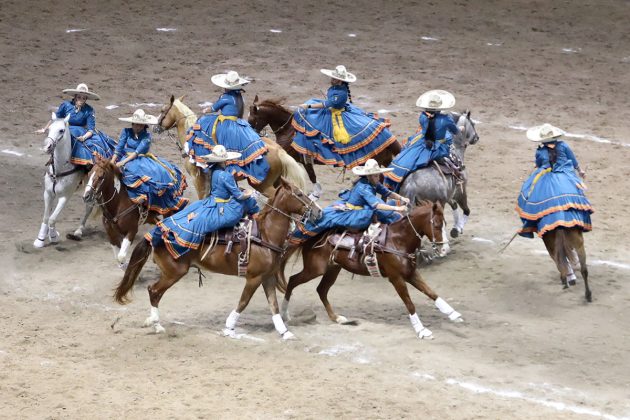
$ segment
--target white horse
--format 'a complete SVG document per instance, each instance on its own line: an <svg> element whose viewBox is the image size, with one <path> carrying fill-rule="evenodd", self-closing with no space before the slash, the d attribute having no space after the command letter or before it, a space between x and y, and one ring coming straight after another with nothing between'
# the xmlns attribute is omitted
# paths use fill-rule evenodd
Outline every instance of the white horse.
<svg viewBox="0 0 630 420"><path fill-rule="evenodd" d="M44 144L43 151L51 156L44 178L44 211L43 220L37 237L33 244L37 248L44 247L47 236L51 244L59 242L59 233L55 227L56 221L67 201L77 189L85 174L81 166L70 163L72 149L71 136L68 124L69 116L65 118L57 118L53 111L51 124ZM86 204L86 210L80 225L74 232L74 237L68 234L68 237L79 240L82 236L86 221L93 209L93 204ZM57 203L54 211L50 214L51 205L56 197Z"/></svg>

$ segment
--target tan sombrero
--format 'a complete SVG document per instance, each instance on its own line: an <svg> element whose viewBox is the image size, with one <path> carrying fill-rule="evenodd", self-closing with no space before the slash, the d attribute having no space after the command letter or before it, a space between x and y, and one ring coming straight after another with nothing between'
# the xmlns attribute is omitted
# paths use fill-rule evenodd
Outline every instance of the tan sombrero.
<svg viewBox="0 0 630 420"><path fill-rule="evenodd" d="M231 90L238 89L242 86L247 84L251 81L240 77L236 71L229 71L228 73L212 75L211 79L212 83L220 87Z"/></svg>
<svg viewBox="0 0 630 420"><path fill-rule="evenodd" d="M205 155L200 156L200 158L210 163L218 162L222 162L239 158L242 154L238 152L231 152L227 151L225 147L221 145L217 145L212 148L212 153Z"/></svg>
<svg viewBox="0 0 630 420"><path fill-rule="evenodd" d="M85 95L90 99L96 100L100 100L100 96L93 92L90 92L87 85L83 83L81 83L74 89L65 89L64 88L63 93L71 95L81 94Z"/></svg>
<svg viewBox="0 0 630 420"><path fill-rule="evenodd" d="M450 92L443 90L431 90L424 93L420 96L416 102L416 106L429 110L443 110L452 108L456 102L455 97Z"/></svg>
<svg viewBox="0 0 630 420"><path fill-rule="evenodd" d="M566 133L563 130L552 125L547 123L539 126L532 127L528 129L526 134L528 139L535 142L541 142L552 141Z"/></svg>
<svg viewBox="0 0 630 420"><path fill-rule="evenodd" d="M137 109L131 117L119 118L119 120L135 124L154 125L158 123L158 119L154 116L146 113L141 109Z"/></svg>
<svg viewBox="0 0 630 420"><path fill-rule="evenodd" d="M364 166L359 166L352 168L352 172L356 175L360 176L364 176L376 174L380 174L393 171L393 168L388 168L380 167L377 161L373 159L368 159Z"/></svg>
<svg viewBox="0 0 630 420"><path fill-rule="evenodd" d="M324 69L319 70L324 74L328 76L345 82L352 83L356 81L357 79L355 75L351 73L346 70L345 66L339 64L334 70Z"/></svg>

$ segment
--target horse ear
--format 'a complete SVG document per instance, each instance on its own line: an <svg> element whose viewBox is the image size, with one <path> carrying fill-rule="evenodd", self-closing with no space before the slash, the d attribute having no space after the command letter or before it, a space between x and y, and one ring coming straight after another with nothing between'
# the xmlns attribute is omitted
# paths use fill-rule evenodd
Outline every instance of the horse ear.
<svg viewBox="0 0 630 420"><path fill-rule="evenodd" d="M470 119L471 113L471 111L470 110L466 110L466 114L468 119Z"/></svg>
<svg viewBox="0 0 630 420"><path fill-rule="evenodd" d="M174 95L172 93L170 99L170 104L172 105L175 99Z"/></svg>
<svg viewBox="0 0 630 420"><path fill-rule="evenodd" d="M53 112L51 114L51 120L55 120L57 117L56 118L56 114L57 113Z"/></svg>
<svg viewBox="0 0 630 420"><path fill-rule="evenodd" d="M183 95L177 99L181 102L183 102L183 100L185 97L185 95Z"/></svg>
<svg viewBox="0 0 630 420"><path fill-rule="evenodd" d="M258 104L259 98L257 94L256 93L254 100L253 99L253 104L256 105Z"/></svg>
<svg viewBox="0 0 630 420"><path fill-rule="evenodd" d="M64 122L67 123L68 123L69 120L71 116L69 113L64 119Z"/></svg>

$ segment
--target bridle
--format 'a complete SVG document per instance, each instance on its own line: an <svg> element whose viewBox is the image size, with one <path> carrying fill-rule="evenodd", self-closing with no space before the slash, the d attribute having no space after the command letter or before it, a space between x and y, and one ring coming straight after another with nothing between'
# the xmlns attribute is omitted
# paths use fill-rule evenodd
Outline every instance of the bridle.
<svg viewBox="0 0 630 420"><path fill-rule="evenodd" d="M174 127L176 127L180 121L189 117L194 116L194 114L190 114L184 115L175 120L171 126L167 128L163 128L162 125L164 118L168 115L174 104L174 100L165 112L161 112L158 119L158 123L155 128L155 133L161 133L165 131L170 139L174 142L176 146L179 150L181 154L185 157L184 150L180 144L177 138L172 134L170 130Z"/></svg>
<svg viewBox="0 0 630 420"><path fill-rule="evenodd" d="M47 136L45 140L50 139L52 143L49 149L50 151L45 152L50 154L50 158L46 165L51 167L51 172L46 171L46 173L51 179L53 183L53 187L52 189L54 195L55 193L55 188L57 183L59 179L72 174L77 171L81 170L81 166L77 165L71 165L74 167L71 169L57 174L56 171L54 159L54 155L56 148L58 144L64 137L69 130L68 124L66 122L65 126L65 130L57 139Z"/></svg>
<svg viewBox="0 0 630 420"><path fill-rule="evenodd" d="M268 207L272 210L286 217L291 220L295 223L304 225L308 219L312 216L313 208L318 206L316 202L307 197L305 201L297 194L295 192L293 188L297 187L291 187L291 196L296 198L300 203L307 207L304 212L299 219L290 214L278 208L267 202L264 205ZM304 192L298 189L301 194L305 196Z"/></svg>
<svg viewBox="0 0 630 420"><path fill-rule="evenodd" d="M439 242L435 240L435 234L434 232L436 227L435 220L435 216L433 210L433 206L431 209L431 235L430 240L431 246L434 252L437 252L438 246L448 243L447 241L441 241ZM420 243L422 240L422 236L417 230L413 224L409 216L408 210L405 216L415 235L419 239Z"/></svg>
<svg viewBox="0 0 630 420"><path fill-rule="evenodd" d="M269 125L273 134L276 135L282 131L291 121L293 117L293 114L289 113L289 117L288 118L279 128L275 130L268 124L266 125ZM259 133L263 133L263 136L267 134L263 132L264 128L263 126L259 131ZM254 106L258 109L260 109L260 107L255 105Z"/></svg>

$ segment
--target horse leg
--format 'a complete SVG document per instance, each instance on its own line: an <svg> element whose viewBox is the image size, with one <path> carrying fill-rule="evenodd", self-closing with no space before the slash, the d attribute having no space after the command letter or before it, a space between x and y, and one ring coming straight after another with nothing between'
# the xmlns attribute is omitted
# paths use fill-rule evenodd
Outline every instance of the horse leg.
<svg viewBox="0 0 630 420"><path fill-rule="evenodd" d="M575 231L574 238L572 242L575 250L576 250L580 266L581 274L584 281L585 289L585 297L588 302L592 302L592 294L588 284L588 270L586 262L586 254L582 232L578 231Z"/></svg>
<svg viewBox="0 0 630 420"><path fill-rule="evenodd" d="M295 339L294 334L290 332L284 323L281 316L279 312L276 294L275 279L274 275L266 278L263 282L263 288L269 304L272 314L272 319L274 326L276 330L281 336L283 340Z"/></svg>
<svg viewBox="0 0 630 420"><path fill-rule="evenodd" d="M328 268L316 289L330 319L339 324L345 324L349 323L348 319L345 316L337 315L333 309L327 298L330 288L334 285L342 266L336 265Z"/></svg>
<svg viewBox="0 0 630 420"><path fill-rule="evenodd" d="M436 307L444 314L448 316L451 321L458 322L463 322L463 319L460 313L456 311L443 299L436 294L428 285L424 280L419 272L416 270L413 277L408 281L411 285L434 301Z"/></svg>
<svg viewBox="0 0 630 420"><path fill-rule="evenodd" d="M174 260L163 247L154 251L154 259L161 271L160 279L156 282L148 286L148 290L151 306L150 315L144 322L143 327L148 327L153 326L156 334L166 332L160 323L159 312L158 306L162 297L165 292L188 272L189 268L189 264L181 261Z"/></svg>
<svg viewBox="0 0 630 420"><path fill-rule="evenodd" d="M134 240L137 233L137 228L127 233L124 237L122 241L120 249L116 257L120 268L125 270L127 266L126 259L127 261L127 254L130 247ZM137 227L137 221L136 224Z"/></svg>
<svg viewBox="0 0 630 420"><path fill-rule="evenodd" d="M44 213L42 223L38 234L36 239L33 244L35 248L40 248L44 247L46 238L48 235L49 229L49 225L48 225L50 209L53 198L53 195L49 189L45 187L44 192Z"/></svg>
<svg viewBox="0 0 630 420"><path fill-rule="evenodd" d="M251 298L262 282L263 279L261 275L255 276L248 275L246 278L246 282L236 309L231 312L226 320L225 327L223 330L224 335L232 338L236 338L235 328L241 313L247 306Z"/></svg>
<svg viewBox="0 0 630 420"><path fill-rule="evenodd" d="M303 164L310 180L312 184L316 184L317 180L315 172L313 163L309 162L308 161L307 163L305 159L303 159Z"/></svg>
<svg viewBox="0 0 630 420"><path fill-rule="evenodd" d="M83 231L85 227L87 220L92 212L94 207L94 203L86 203L84 215L82 219L79 227L75 230L73 234L67 234L67 238L72 240L79 241L82 239Z"/></svg>
<svg viewBox="0 0 630 420"><path fill-rule="evenodd" d="M389 279L407 308L412 326L420 339L432 339L433 337L432 333L428 328L424 327L416 312L415 307L409 295L405 280L399 275L393 277L389 277Z"/></svg>
<svg viewBox="0 0 630 420"><path fill-rule="evenodd" d="M59 243L59 233L55 227L56 221L60 213L63 209L69 197L67 195L63 195L59 196L57 204L55 209L50 216L48 223L49 228L48 233L49 239L51 243Z"/></svg>
<svg viewBox="0 0 630 420"><path fill-rule="evenodd" d="M197 172L194 178L194 182L197 193L199 199L204 199L207 195L209 191L209 176L198 168L195 168Z"/></svg>
<svg viewBox="0 0 630 420"><path fill-rule="evenodd" d="M316 266L306 261L311 259L303 254L303 265L304 269L300 272L291 276L289 280L283 301L281 305L281 312L282 316L286 321L290 321L289 306L291 296L294 288L315 278L325 273L327 268L322 264ZM308 271L310 270L316 270L314 271Z"/></svg>
<svg viewBox="0 0 630 420"><path fill-rule="evenodd" d="M560 273L561 277L561 282L564 289L568 288L567 279L563 275L563 267L562 262L556 260L556 232L552 231L545 234L542 238L549 255L556 265L557 268Z"/></svg>

